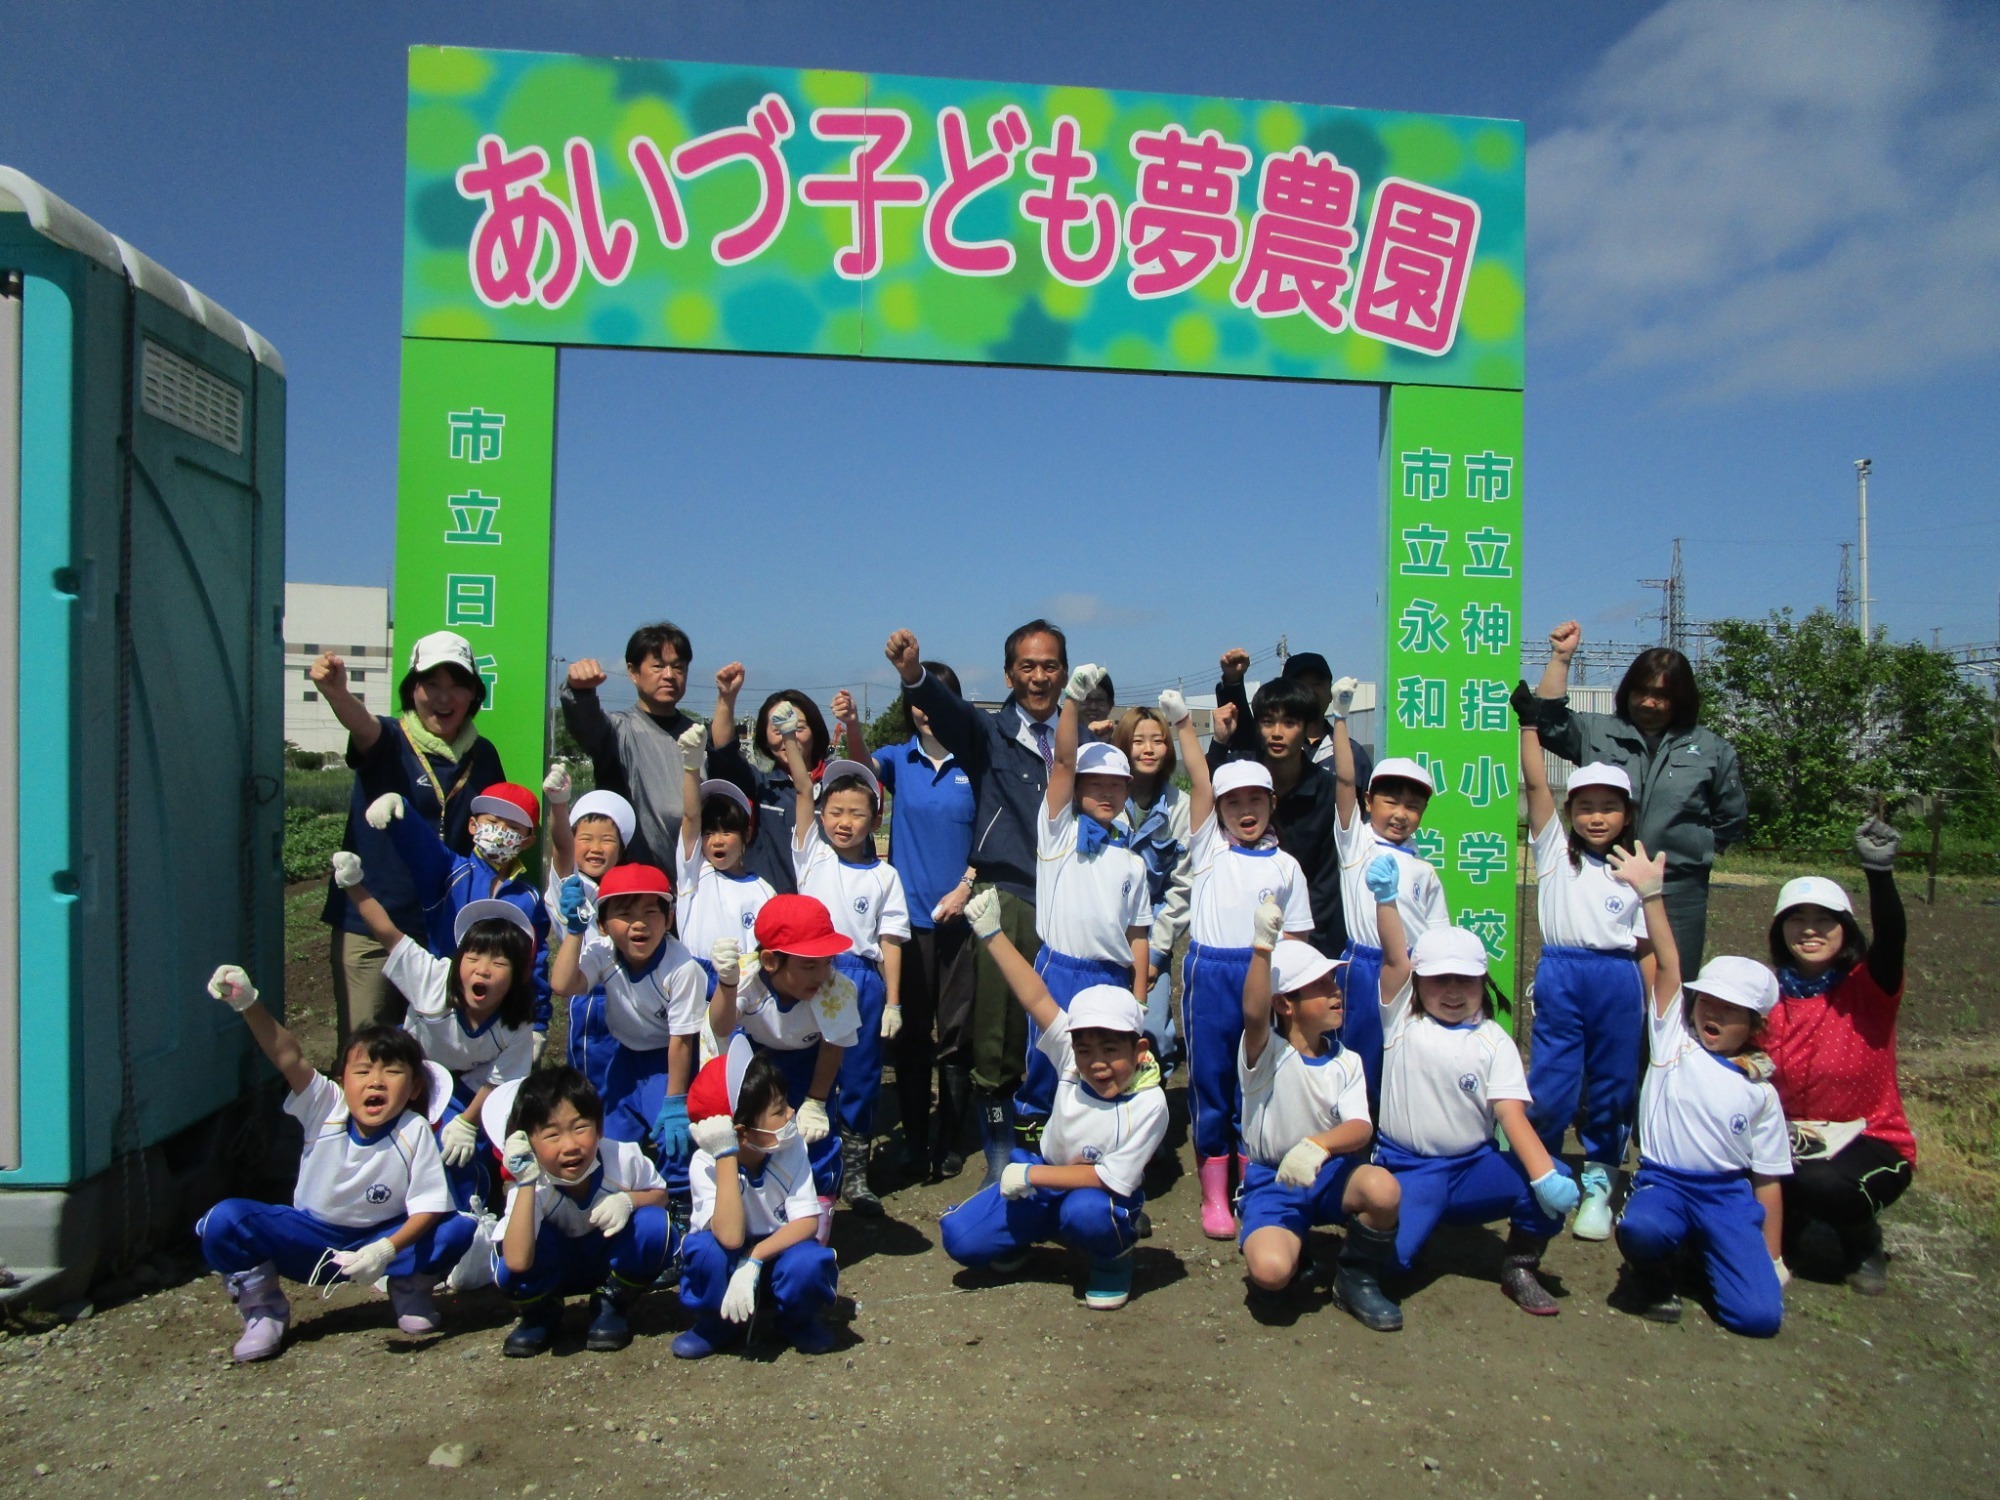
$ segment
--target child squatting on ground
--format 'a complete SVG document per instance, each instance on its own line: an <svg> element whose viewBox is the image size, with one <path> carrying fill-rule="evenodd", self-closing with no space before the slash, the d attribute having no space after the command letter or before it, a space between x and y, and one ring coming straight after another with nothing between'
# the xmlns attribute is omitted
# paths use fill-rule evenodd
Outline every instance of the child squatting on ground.
<svg viewBox="0 0 2000 1500"><path fill-rule="evenodd" d="M945 1253L962 1265L1012 1273L1035 1243L1054 1237L1090 1257L1085 1303L1098 1311L1123 1307L1130 1295L1143 1172L1168 1127L1168 1110L1164 1090L1135 1083L1146 1058L1142 1009L1129 988L1109 985L1088 986L1073 997L1067 1012L1058 1007L1043 980L1002 932L998 895L982 890L967 905L966 918L1042 1035L1038 1044L1059 1074L1037 1153L1018 1149L998 1181L946 1213L939 1222Z"/></svg>
<svg viewBox="0 0 2000 1500"><path fill-rule="evenodd" d="M330 1078L307 1064L296 1038L263 1007L245 970L225 964L210 978L208 992L236 1010L290 1091L284 1109L304 1127L304 1146L291 1207L233 1198L215 1204L196 1226L204 1258L220 1274L244 1324L231 1355L240 1362L268 1359L281 1352L291 1312L279 1276L310 1284L322 1277L365 1285L387 1276L390 1304L400 1330L413 1335L435 1333L442 1326L430 1293L473 1242L474 1222L455 1212L425 1106L432 1079L415 1038L403 1030L374 1023L356 1029Z"/></svg>
<svg viewBox="0 0 2000 1500"><path fill-rule="evenodd" d="M1242 999L1243 1031L1238 1061L1243 1098L1243 1133L1249 1161L1239 1199L1247 1273L1254 1289L1267 1298L1287 1291L1303 1268L1310 1229L1318 1225L1345 1224L1348 1232L1334 1281L1335 1300L1366 1326L1384 1333L1402 1328L1402 1311L1379 1289L1379 1274L1393 1269L1400 1189L1394 1175L1366 1160L1373 1134L1361 1062L1338 1041L1344 1003L1338 972L1346 966L1304 942L1282 939L1283 911L1273 899L1260 903Z"/></svg>

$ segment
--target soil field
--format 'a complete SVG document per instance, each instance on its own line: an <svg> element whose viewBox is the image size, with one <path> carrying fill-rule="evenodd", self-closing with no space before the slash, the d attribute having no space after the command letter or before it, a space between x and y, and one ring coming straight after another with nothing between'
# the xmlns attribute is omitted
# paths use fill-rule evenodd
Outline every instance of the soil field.
<svg viewBox="0 0 2000 1500"><path fill-rule="evenodd" d="M686 1324L673 1297L657 1292L639 1304L635 1344L613 1356L584 1353L579 1305L555 1353L524 1362L498 1355L510 1314L491 1291L445 1304L450 1332L421 1342L395 1335L379 1296L346 1289L327 1301L296 1287L294 1338L277 1361L233 1369L226 1355L238 1323L219 1287L180 1246L101 1294L89 1317L65 1325L33 1314L0 1337L0 1489L38 1495L586 1495L821 1496L1295 1494L1786 1497L1992 1495L1998 1451L2000 1255L1992 1231L1992 1108L2000 1069L2000 907L1983 905L1993 886L1951 882L1934 910L1914 901L1904 1068L1923 1153L1916 1187L1887 1220L1892 1290L1870 1301L1837 1286L1794 1282L1781 1336L1761 1343L1723 1334L1692 1299L1682 1325L1664 1329L1609 1310L1616 1248L1561 1239L1546 1260L1564 1309L1554 1320L1524 1317L1497 1290L1498 1236L1489 1230L1440 1231L1424 1273L1391 1288L1406 1304L1403 1334L1370 1335L1312 1288L1276 1314L1252 1315L1234 1248L1202 1239L1176 1079L1174 1151L1149 1185L1155 1234L1139 1246L1136 1297L1122 1312L1093 1315L1080 1305L1081 1268L1051 1246L1010 1281L956 1273L937 1248L937 1218L974 1180L889 1191L886 1222L839 1216L841 1348L816 1360L766 1345L689 1367L670 1358L666 1337ZM1777 880L1752 872L1715 888L1710 951L1758 952ZM308 918L290 945L292 1010L325 1042L324 939ZM439 1446L462 1445L460 1468L434 1466Z"/></svg>

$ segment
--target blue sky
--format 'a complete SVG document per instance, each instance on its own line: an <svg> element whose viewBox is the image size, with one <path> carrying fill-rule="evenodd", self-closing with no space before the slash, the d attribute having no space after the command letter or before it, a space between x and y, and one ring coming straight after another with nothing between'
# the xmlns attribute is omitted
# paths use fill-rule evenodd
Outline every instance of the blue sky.
<svg viewBox="0 0 2000 1500"><path fill-rule="evenodd" d="M939 5L933 0L756 0L202 7L9 0L0 67L0 160L35 177L256 326L290 366L288 555L295 579L386 583L392 549L405 47L430 42L1080 84L1521 118L1530 142L1527 632L1574 613L1596 638L1650 638L1648 591L1680 535L1695 618L1828 603L1854 518L1853 458L1871 456L1875 618L1899 638L1992 641L2000 622L2000 6L1901 0L1668 0L1662 3L1146 3ZM889 682L880 639L904 623L978 686L993 684L1005 629L1044 610L1071 628L1074 655L1108 662L1121 682L1208 681L1222 646L1315 648L1365 674L1376 658L1375 393L1361 388L646 354L566 355L562 376L554 650L614 657L639 619L671 614L695 636L697 685L730 656L750 664L752 689ZM751 438L768 410L785 413L785 442Z"/></svg>

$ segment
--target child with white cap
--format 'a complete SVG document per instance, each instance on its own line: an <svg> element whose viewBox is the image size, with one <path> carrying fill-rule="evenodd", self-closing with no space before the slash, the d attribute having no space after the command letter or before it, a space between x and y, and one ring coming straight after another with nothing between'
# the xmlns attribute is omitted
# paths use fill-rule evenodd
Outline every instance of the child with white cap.
<svg viewBox="0 0 2000 1500"><path fill-rule="evenodd" d="M1150 984L1149 945L1151 914L1149 871L1119 823L1131 781L1130 762L1114 744L1083 740L1081 706L1108 676L1102 667L1087 663L1072 670L1060 700L1052 761L1037 831L1035 923L1040 945L1033 963L1059 1009L1067 1010L1071 998L1088 987L1108 985L1131 990L1142 1007ZM1057 1083L1056 1068L1039 1046L1039 1031L1030 1015L1023 1081L1014 1098L1019 1141L1033 1149L1047 1116Z"/></svg>
<svg viewBox="0 0 2000 1500"><path fill-rule="evenodd" d="M291 1311L278 1279L281 1274L309 1284L325 1274L362 1286L388 1276L390 1301L403 1333L434 1334L441 1326L430 1291L473 1242L472 1218L455 1212L426 1110L429 1090L437 1086L413 1036L398 1028L372 1023L357 1029L342 1051L334 1077L323 1075L307 1062L296 1037L264 1008L246 971L224 964L210 978L208 992L236 1010L290 1091L284 1109L304 1126L304 1149L290 1207L234 1198L216 1203L195 1226L205 1259L223 1278L245 1326L231 1354L238 1363L271 1358L281 1350Z"/></svg>
<svg viewBox="0 0 2000 1500"><path fill-rule="evenodd" d="M1510 1216L1511 1226L1500 1281L1506 1296L1531 1315L1554 1316L1560 1307L1535 1275L1544 1248L1578 1198L1576 1183L1533 1134L1525 1108L1531 1098L1514 1041L1492 1016L1506 1002L1490 979L1484 941L1465 928L1432 927L1410 948L1405 940L1397 897L1399 882L1411 862L1384 851L1365 870L1384 947L1378 996L1384 1039L1382 1097L1376 1162L1396 1174L1402 1193L1396 1248L1398 1265L1409 1270L1438 1223L1480 1224ZM1504 1130L1511 1150L1502 1152L1494 1142L1496 1126Z"/></svg>
<svg viewBox="0 0 2000 1500"><path fill-rule="evenodd" d="M560 761L552 765L543 783L545 835L551 850L543 897L546 911L560 910L562 884L573 874L581 877L584 900L581 912L587 926L594 921L597 884L604 874L622 861L636 829L636 815L629 801L615 792L594 789L571 803L571 781L567 768ZM604 1025L605 998L601 987L594 987L569 1001L566 1047L569 1063L584 1073L601 1095L606 1091L608 1070L619 1046Z"/></svg>
<svg viewBox="0 0 2000 1500"><path fill-rule="evenodd" d="M854 986L858 1011L856 1035L842 1056L835 1123L842 1151L842 1197L849 1207L868 1215L881 1215L882 1205L867 1179L882 1073L883 1041L899 1035L902 1020L900 988L902 946L912 932L901 875L878 855L874 840L883 808L882 787L872 767L851 759L828 760L816 785L796 733L802 719L791 704L782 702L771 715L796 798L792 853L799 892L820 901L852 946L832 959L836 970Z"/></svg>
<svg viewBox="0 0 2000 1500"><path fill-rule="evenodd" d="M1190 1122L1202 1200L1201 1225L1209 1239L1235 1239L1239 1228L1231 1206L1230 1170L1233 1160L1240 1184L1249 1163L1242 1146L1238 1050L1243 1028L1242 991L1252 956L1257 910L1268 899L1280 906L1284 936L1307 940L1315 929L1306 875L1296 860L1280 848L1269 827L1277 799L1270 770L1255 760L1228 761L1210 772L1182 695L1171 690L1160 694L1159 710L1175 733L1190 780L1191 874L1187 953L1183 963L1182 1038L1187 1067Z"/></svg>
<svg viewBox="0 0 2000 1500"><path fill-rule="evenodd" d="M1146 1059L1142 1008L1128 987L1089 985L1073 996L1066 1012L1056 1004L1045 982L1002 932L998 896L982 890L969 901L965 917L1041 1033L1038 1044L1059 1074L1038 1153L1018 1149L999 1180L941 1217L940 1230L945 1252L960 1264L1012 1272L1035 1243L1054 1237L1091 1257L1085 1304L1098 1311L1123 1307L1130 1295L1144 1170L1168 1127L1168 1107L1162 1089L1136 1085Z"/></svg>
<svg viewBox="0 0 2000 1500"><path fill-rule="evenodd" d="M520 1321L503 1342L502 1355L523 1358L544 1352L553 1340L566 1296L591 1295L592 1315L585 1348L597 1352L617 1351L630 1343L630 1301L658 1278L674 1249L665 1182L637 1144L604 1138L604 1103L578 1069L562 1066L539 1070L518 1086L509 1113L503 1157L512 1183L494 1260L494 1283L516 1308Z"/></svg>
<svg viewBox="0 0 2000 1500"><path fill-rule="evenodd" d="M1794 1172L1784 1183L1786 1233L1805 1275L1843 1274L1854 1291L1871 1296L1886 1291L1886 1266L1877 1216L1900 1196L1914 1176L1915 1144L1897 1082L1896 1025L1903 993L1906 922L1893 871L1900 836L1881 818L1870 818L1856 831L1855 845L1867 882L1874 934L1872 943L1860 930L1847 890L1823 876L1789 881L1780 892L1769 935L1769 954L1778 971L1781 1000L1769 1016L1763 1042L1794 1138Z"/></svg>
<svg viewBox="0 0 2000 1500"><path fill-rule="evenodd" d="M1535 858L1537 915L1542 944L1534 978L1533 1037L1528 1075L1531 1122L1550 1154L1560 1154L1565 1133L1583 1105L1576 1135L1585 1160L1580 1176L1581 1200L1572 1229L1579 1239L1604 1240L1611 1234L1611 1196L1630 1135L1644 1059L1646 1002L1639 962L1649 932L1639 896L1613 872L1610 856L1631 850L1637 821L1629 774L1619 767L1598 761L1573 770L1566 788L1567 832L1548 783L1532 695L1524 681L1516 687L1512 702L1521 724L1521 778Z"/></svg>
<svg viewBox="0 0 2000 1500"><path fill-rule="evenodd" d="M678 928L683 941L702 963L718 941L732 938L744 952L754 947L753 931L757 913L775 892L773 885L749 869L746 862L758 816L749 796L733 782L717 778L702 780L697 775L708 726L697 724L681 736L684 768L683 815L676 850L676 880L679 891Z"/></svg>
<svg viewBox="0 0 2000 1500"><path fill-rule="evenodd" d="M536 794L517 784L501 782L491 785L472 801L468 830L473 846L471 854L454 854L431 825L406 815L409 806L401 793L386 792L369 804L363 817L371 828L388 833L398 855L409 869L424 915L429 951L440 958L449 955L457 944L453 935L459 910L472 901L500 900L516 905L528 920L536 948L534 1030L545 1033L551 1011L541 959L546 948L551 918L520 855L533 838L541 815Z"/></svg>
<svg viewBox="0 0 2000 1500"><path fill-rule="evenodd" d="M1319 1224L1346 1224L1347 1233L1334 1284L1335 1299L1365 1326L1385 1333L1402 1328L1402 1311L1382 1293L1377 1276L1393 1263L1400 1191L1395 1176L1366 1160L1373 1133L1360 1061L1337 1040L1345 1001L1340 982L1341 961L1328 958L1308 943L1282 938L1283 912L1274 900L1257 907L1255 937L1242 995L1243 1032L1237 1065L1243 1096L1243 1135L1249 1160L1239 1198L1245 1263L1252 1286L1267 1297L1288 1289L1302 1267L1310 1229Z"/></svg>
<svg viewBox="0 0 2000 1500"><path fill-rule="evenodd" d="M818 1201L807 1148L788 1098L785 1077L770 1054L760 1055L740 1032L726 1053L705 1064L689 1096L697 1150L693 1167L694 1217L684 1253L680 1300L697 1317L693 1326L673 1339L672 1352L678 1359L699 1359L740 1342L762 1301L773 1307L781 1335L803 1354L828 1353L835 1340L820 1318L837 1294L838 1268L833 1252L817 1241Z"/></svg>
<svg viewBox="0 0 2000 1500"><path fill-rule="evenodd" d="M1386 944L1377 922L1368 871L1376 857L1390 853L1403 866L1398 879L1398 906L1405 943L1413 944L1432 928L1450 925L1450 911L1436 870L1411 841L1437 788L1430 774L1418 760L1389 756L1373 767L1363 797L1356 781L1356 760L1347 720L1358 685L1353 677L1344 677L1334 684L1328 710L1337 788L1336 841L1340 852L1343 904L1349 931L1347 982L1350 992L1363 1001L1348 1008L1341 1040L1362 1059L1372 1106L1380 1106L1384 1040L1378 1010L1365 999L1375 993Z"/></svg>
<svg viewBox="0 0 2000 1500"><path fill-rule="evenodd" d="M491 1089L528 1074L533 1064L534 931L520 905L507 900L474 900L457 910L450 957L441 957L399 931L384 907L369 892L359 857L344 851L333 855L334 878L362 920L388 951L383 974L410 1002L404 1025L417 1038L425 1055L451 1073L453 1099L442 1116L437 1139L457 1206L470 1211L498 1201L498 1184L491 1153L484 1149L478 1133L479 1111Z"/></svg>
<svg viewBox="0 0 2000 1500"><path fill-rule="evenodd" d="M1614 850L1615 872L1644 898L1655 935L1654 1001L1649 1014L1650 1060L1640 1104L1641 1163L1616 1228L1618 1244L1626 1259L1615 1303L1657 1322L1678 1322L1682 1308L1675 1287L1675 1257L1686 1245L1703 1252L1717 1322L1733 1332L1760 1337L1776 1335L1782 1319L1782 1180L1792 1169L1783 1111L1771 1084L1751 1077L1750 1055L1778 997L1778 982L1765 965L1743 957L1717 956L1683 990L1677 945L1663 899L1666 855L1647 857L1642 843L1631 856Z"/></svg>

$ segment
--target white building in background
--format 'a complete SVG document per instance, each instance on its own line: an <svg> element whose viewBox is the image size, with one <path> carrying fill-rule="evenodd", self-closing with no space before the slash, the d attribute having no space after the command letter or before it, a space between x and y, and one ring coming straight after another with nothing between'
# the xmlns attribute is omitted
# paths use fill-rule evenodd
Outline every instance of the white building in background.
<svg viewBox="0 0 2000 1500"><path fill-rule="evenodd" d="M333 650L347 662L349 684L356 697L376 713L397 713L396 674L390 659L389 594L387 588L286 583L284 639L286 684L284 738L304 750L342 753L348 736L309 678L309 668L321 653Z"/></svg>

